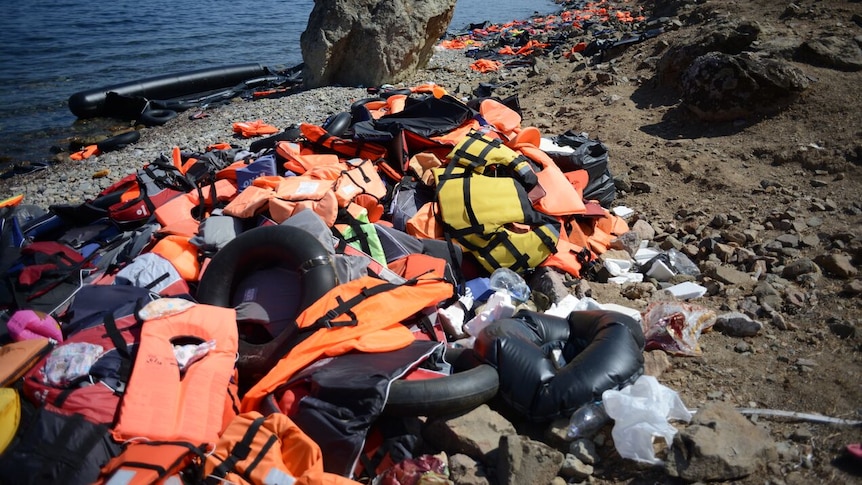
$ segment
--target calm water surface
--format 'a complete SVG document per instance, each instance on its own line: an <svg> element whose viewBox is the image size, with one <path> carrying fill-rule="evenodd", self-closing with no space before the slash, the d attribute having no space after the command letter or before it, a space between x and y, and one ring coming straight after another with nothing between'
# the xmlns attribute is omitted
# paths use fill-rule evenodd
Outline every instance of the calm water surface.
<svg viewBox="0 0 862 485"><path fill-rule="evenodd" d="M76 120L66 106L68 97L78 91L169 73L238 63L257 62L275 68L295 66L301 62L299 40L313 5L313 0L280 1L276 0L199 0L192 2L169 0L116 0L106 3L77 0L32 0L25 2L8 2L0 19L3 41L0 45L0 166L19 160L44 160L50 157L49 147L64 138L93 131L93 123ZM469 24L488 20L495 23L526 18L536 12L546 14L558 10L553 1L493 0L458 0L449 32L462 32Z"/></svg>

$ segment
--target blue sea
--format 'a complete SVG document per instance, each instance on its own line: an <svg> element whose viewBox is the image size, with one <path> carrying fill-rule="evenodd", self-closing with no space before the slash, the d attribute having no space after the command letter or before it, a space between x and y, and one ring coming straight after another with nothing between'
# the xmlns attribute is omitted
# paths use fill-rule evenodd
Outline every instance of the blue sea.
<svg viewBox="0 0 862 485"><path fill-rule="evenodd" d="M105 120L77 120L67 108L67 97L79 91L170 73L255 61L277 69L295 66L302 62L299 41L313 6L313 0L200 0L192 2L169 0L115 0L109 3L78 0L31 0L26 2L8 2L0 19L0 27L4 40L0 45L0 169L14 162L49 160L51 147L74 135L92 134L105 129ZM499 23L557 11L559 7L551 0L458 0L449 32L463 32L469 24L485 21Z"/></svg>

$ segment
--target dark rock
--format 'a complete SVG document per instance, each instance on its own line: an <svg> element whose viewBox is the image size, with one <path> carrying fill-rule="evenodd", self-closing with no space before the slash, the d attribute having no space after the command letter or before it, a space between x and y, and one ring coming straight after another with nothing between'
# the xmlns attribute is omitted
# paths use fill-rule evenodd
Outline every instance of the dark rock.
<svg viewBox="0 0 862 485"><path fill-rule="evenodd" d="M795 280L802 275L812 273L820 273L821 271L820 267L813 261L807 258L803 258L792 262L785 266L782 271L781 276L788 279Z"/></svg>
<svg viewBox="0 0 862 485"><path fill-rule="evenodd" d="M425 1L407 0L357 0L349 2L337 0L316 0L300 42L304 64L303 79L307 88L329 85L360 86L374 86L401 81L426 65L432 54L434 45L447 28L454 12L455 0L429 0Z"/></svg>
<svg viewBox="0 0 862 485"><path fill-rule="evenodd" d="M782 109L795 100L797 95L806 89L809 83L803 72L785 61L755 57L745 54L735 55L713 52L696 58L682 76L682 96L686 106L700 118L709 121L726 121L761 114L772 114Z"/></svg>
<svg viewBox="0 0 862 485"><path fill-rule="evenodd" d="M710 52L720 52L728 54L737 54L748 48L758 37L761 31L759 24L747 20L737 21L722 19L709 27L700 30L694 38L686 39L669 47L662 56L657 65L658 79L663 85L676 86L680 84L682 74L692 63L694 59Z"/></svg>
<svg viewBox="0 0 862 485"><path fill-rule="evenodd" d="M845 71L855 71L862 70L862 49L853 39L831 36L809 40L802 44L797 52L797 60L818 66Z"/></svg>
<svg viewBox="0 0 862 485"><path fill-rule="evenodd" d="M726 335L734 337L749 337L756 336L762 330L763 326L761 323L751 319L743 313L735 312L731 312L717 316L714 328L718 331Z"/></svg>

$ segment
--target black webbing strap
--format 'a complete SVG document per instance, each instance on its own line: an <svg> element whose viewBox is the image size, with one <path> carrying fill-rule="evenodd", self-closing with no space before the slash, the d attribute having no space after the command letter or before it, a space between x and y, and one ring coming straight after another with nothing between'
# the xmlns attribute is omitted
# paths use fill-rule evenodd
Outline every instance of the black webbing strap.
<svg viewBox="0 0 862 485"><path fill-rule="evenodd" d="M329 328L347 326L352 326L358 324L358 320L352 309L366 299L385 292L390 291L402 286L415 285L418 281L418 277L424 275L420 275L401 283L397 284L393 283L385 283L369 288L365 287L356 295L347 300L343 300L340 296L336 298L338 305L328 311L313 324L300 330L303 332L312 332L322 328ZM343 315L347 315L351 318L350 320L335 322L334 319Z"/></svg>
<svg viewBox="0 0 862 485"><path fill-rule="evenodd" d="M163 463L159 464L151 462L129 461L123 461L119 468L136 468L155 471L159 478L164 478L170 473L179 471L178 469L186 459L188 454L180 456L174 461L170 463ZM137 441L133 443L150 446L172 445L184 447L192 454L202 461L205 459L205 445L197 446L189 442L179 441Z"/></svg>
<svg viewBox="0 0 862 485"><path fill-rule="evenodd" d="M230 453L211 473L212 476L221 478L234 469L236 463L247 458L252 450L251 447L254 438L265 421L265 417L261 416L253 421L249 426L241 440L231 449Z"/></svg>

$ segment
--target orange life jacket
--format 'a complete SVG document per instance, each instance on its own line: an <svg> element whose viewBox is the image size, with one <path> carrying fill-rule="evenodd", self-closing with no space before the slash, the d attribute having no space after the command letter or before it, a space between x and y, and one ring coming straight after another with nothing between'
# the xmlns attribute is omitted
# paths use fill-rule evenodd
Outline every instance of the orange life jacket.
<svg viewBox="0 0 862 485"><path fill-rule="evenodd" d="M117 440L145 437L152 440L171 441L187 441L195 443L215 443L226 424L225 403L232 399L229 389L235 373L234 364L238 348L238 338L235 309L201 304L194 304L179 312L146 319L141 330L141 338L130 379L120 407L119 419L113 433ZM180 337L190 337L215 344L202 358L188 364L181 373L171 340ZM163 299L150 303L144 310L155 304L176 304L174 299Z"/></svg>
<svg viewBox="0 0 862 485"><path fill-rule="evenodd" d="M237 195L237 188L234 182L226 179L216 180L215 184L202 187L199 191L192 191L171 200L155 210L156 219L162 226L161 232L192 237L198 232L199 221L206 217L218 202L227 202ZM199 209L201 213L193 214L194 209ZM214 195L216 200L212 200Z"/></svg>
<svg viewBox="0 0 862 485"><path fill-rule="evenodd" d="M304 176L284 177L279 183L275 192L275 196L269 199L268 204L270 215L277 224L282 222L300 210L311 209L317 214L331 227L335 222L338 211L338 202L334 191L332 181L315 179Z"/></svg>
<svg viewBox="0 0 862 485"><path fill-rule="evenodd" d="M424 308L435 305L453 296L453 288L451 284L440 279L425 277L411 280L401 285L394 285L373 277L367 276L337 286L303 311L297 318L296 322L300 332L314 332L289 352L243 397L241 410L245 412L255 410L264 398L298 371L320 358L341 355L353 350L364 352L383 352L404 348L416 338L401 322Z"/></svg>
<svg viewBox="0 0 862 485"><path fill-rule="evenodd" d="M546 194L532 204L538 210L549 215L560 216L581 214L586 211L583 201L583 195L579 194L573 185L549 156L539 148L541 138L539 130L530 126L520 131L515 138L506 143L506 145L520 152L542 167L540 171L536 173L539 182Z"/></svg>
<svg viewBox="0 0 862 485"><path fill-rule="evenodd" d="M280 413L273 413L265 416L253 411L236 416L225 430L212 454L208 455L205 465L205 476L224 480L237 484L293 483L293 478L298 477L307 483L325 483L323 480L346 484L356 484L356 482L337 475L328 474L323 471L323 457L319 446L288 417Z"/></svg>
<svg viewBox="0 0 862 485"><path fill-rule="evenodd" d="M373 142L357 141L337 137L329 134L323 127L306 123L301 123L300 129L304 137L313 144L327 149L345 158L360 158L375 161L386 156L387 150L384 146Z"/></svg>

